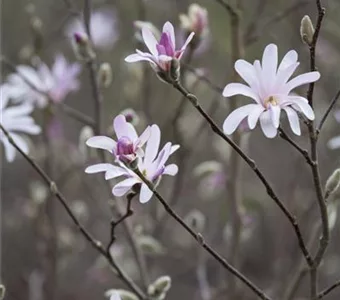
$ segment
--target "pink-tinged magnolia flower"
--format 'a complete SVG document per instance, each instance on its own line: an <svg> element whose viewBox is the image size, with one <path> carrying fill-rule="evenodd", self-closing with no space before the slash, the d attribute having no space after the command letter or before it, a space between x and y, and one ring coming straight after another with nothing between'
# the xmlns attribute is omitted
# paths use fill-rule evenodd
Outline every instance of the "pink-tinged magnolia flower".
<svg viewBox="0 0 340 300"><path fill-rule="evenodd" d="M276 45L270 44L265 48L262 59L262 65L258 59L253 65L243 60L236 61L235 65L235 69L249 86L239 83L232 83L227 85L223 92L223 96L228 97L239 94L253 99L256 103L243 106L235 110L228 116L223 125L224 132L231 135L246 117L250 129L254 129L259 118L263 133L269 138L275 137L279 126L281 110L282 109L286 112L292 131L297 135L301 135L298 113L304 114L308 119L313 120L315 117L313 110L308 103L307 99L298 95L292 94L292 90L299 86L317 81L320 77L320 72L311 72L300 75L290 80L289 79L299 65L297 52L292 50L287 53L278 67L278 51Z"/></svg>
<svg viewBox="0 0 340 300"><path fill-rule="evenodd" d="M28 115L33 111L33 106L26 104L19 105L17 106L7 107L9 100L9 96L8 89L6 85L2 85L0 89L1 98L0 107L1 125L9 132L14 142L18 145L20 149L27 153L29 152L29 148L26 140L18 133L22 133L34 135L41 133L41 128L35 123L33 118ZM5 155L8 162L12 162L14 160L16 152L15 148L12 146L3 132L0 132L0 141L3 143L5 151Z"/></svg>
<svg viewBox="0 0 340 300"><path fill-rule="evenodd" d="M147 143L144 157L140 159L137 166L139 171L151 182L156 186L158 185L163 175L169 175L173 176L177 174L178 168L176 164L165 165L171 154L175 152L180 147L177 145L173 145L169 142L164 146L162 150L158 153L160 141L160 128L156 125L151 125L151 135ZM121 176L126 178L114 186L112 190L113 195L119 197L123 196L136 185L140 185L140 197L139 199L141 203L146 203L152 198L152 192L144 182L134 172L123 165L116 166L111 164L105 163L107 164L98 164L90 166L84 171L90 174L92 173L105 172L105 179L107 180L119 177Z"/></svg>
<svg viewBox="0 0 340 300"><path fill-rule="evenodd" d="M328 144L327 144L329 148L335 150L333 149L337 149L340 148L340 135L338 136L337 136L329 140ZM340 110L336 112L335 113L335 117L338 123L339 122L340 124Z"/></svg>
<svg viewBox="0 0 340 300"><path fill-rule="evenodd" d="M144 154L142 147L150 137L150 127L148 126L142 134L138 137L137 133L134 127L131 123L127 122L126 117L122 115L118 115L113 122L113 127L117 137L117 142L106 136L94 136L87 140L86 144L91 147L95 148L102 149L109 151L114 156L116 160L124 163L129 164L135 161L138 157L142 157Z"/></svg>
<svg viewBox="0 0 340 300"><path fill-rule="evenodd" d="M77 63L69 64L63 55L57 55L51 70L48 68L46 64L42 63L38 66L37 70L29 66L22 65L17 67L19 73L13 73L8 76L7 81L10 97L16 102L27 102L38 106L39 107L44 107L48 102L48 97L56 103L62 102L64 100L68 93L76 91L80 88L80 83L77 78L81 70L81 66Z"/></svg>
<svg viewBox="0 0 340 300"><path fill-rule="evenodd" d="M194 32L197 36L199 38L203 37L207 34L209 30L208 25L208 13L206 9L197 4L191 4L188 10L188 14L181 14L179 17L181 25L180 25L185 31L190 32Z"/></svg>
<svg viewBox="0 0 340 300"><path fill-rule="evenodd" d="M156 39L154 35L150 29L146 26L142 26L142 35L144 42L149 49L150 53L146 53L141 51L137 49L135 54L130 55L124 59L125 61L131 63L141 61L146 61L150 62L152 67L158 72L168 72L170 69L171 62L174 58L180 60L183 55L186 48L194 36L193 32L189 35L186 41L180 50L176 50L175 36L174 27L170 22L166 22L163 27L163 31L160 38L159 43Z"/></svg>
<svg viewBox="0 0 340 300"><path fill-rule="evenodd" d="M90 29L91 39L95 47L100 49L105 50L111 49L114 45L118 38L117 20L116 15L114 10L110 9L100 9L95 11L91 14L90 21ZM65 33L69 37L73 40L74 35L77 34L87 36L83 20L78 18L72 20L72 22L67 25Z"/></svg>

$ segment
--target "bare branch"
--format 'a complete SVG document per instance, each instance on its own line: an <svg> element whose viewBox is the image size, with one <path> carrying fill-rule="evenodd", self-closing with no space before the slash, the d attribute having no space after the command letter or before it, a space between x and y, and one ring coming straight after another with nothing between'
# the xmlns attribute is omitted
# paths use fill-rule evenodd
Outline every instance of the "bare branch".
<svg viewBox="0 0 340 300"><path fill-rule="evenodd" d="M335 289L340 286L340 280L336 282L329 287L327 288L323 291L319 293L317 299L321 299L325 296L327 295Z"/></svg>

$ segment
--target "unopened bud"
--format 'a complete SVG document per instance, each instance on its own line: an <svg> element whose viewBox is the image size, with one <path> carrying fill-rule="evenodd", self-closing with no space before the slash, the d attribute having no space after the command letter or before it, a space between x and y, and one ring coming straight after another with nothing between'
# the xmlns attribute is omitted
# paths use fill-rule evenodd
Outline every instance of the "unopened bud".
<svg viewBox="0 0 340 300"><path fill-rule="evenodd" d="M179 80L180 76L180 63L178 59L173 58L171 61L170 68L170 78L175 82Z"/></svg>
<svg viewBox="0 0 340 300"><path fill-rule="evenodd" d="M36 17L32 17L31 22L31 27L34 33L34 34L41 35L42 33L43 24L41 19L35 16Z"/></svg>
<svg viewBox="0 0 340 300"><path fill-rule="evenodd" d="M166 251L165 250L162 244L157 240L151 236L143 235L142 235L136 238L139 246L143 252L148 253L155 255L159 254L158 255L162 254Z"/></svg>
<svg viewBox="0 0 340 300"><path fill-rule="evenodd" d="M302 19L301 21L300 32L301 37L303 41L304 42L308 45L310 46L312 44L315 30L312 22L309 16L307 15L305 15Z"/></svg>
<svg viewBox="0 0 340 300"><path fill-rule="evenodd" d="M205 217L202 212L201 212L198 210L194 210L190 212L189 213L184 219L185 222L192 228L196 231L200 232L204 230L205 224Z"/></svg>
<svg viewBox="0 0 340 300"><path fill-rule="evenodd" d="M95 58L95 53L91 44L91 42L87 36L87 35L80 33L75 33L74 36L74 41L76 56L81 60L87 60Z"/></svg>
<svg viewBox="0 0 340 300"><path fill-rule="evenodd" d="M111 85L112 81L112 69L110 64L106 62L105 62L100 65L98 73L98 79L99 83L102 87L107 88Z"/></svg>
<svg viewBox="0 0 340 300"><path fill-rule="evenodd" d="M158 299L164 299L166 294L170 288L171 286L171 278L168 276L161 276L153 283L149 285L148 290L148 295L149 295Z"/></svg>
<svg viewBox="0 0 340 300"><path fill-rule="evenodd" d="M139 298L134 294L132 292L120 289L114 289L106 291L105 296L110 297L110 300L115 300L118 298L114 296L118 295L120 298L118 299L125 300L138 300Z"/></svg>
<svg viewBox="0 0 340 300"><path fill-rule="evenodd" d="M332 194L338 190L340 186L340 168L338 169L336 169L328 179L325 186L325 197L326 199Z"/></svg>
<svg viewBox="0 0 340 300"><path fill-rule="evenodd" d="M4 285L2 284L0 284L0 300L3 300L4 299L6 290Z"/></svg>
<svg viewBox="0 0 340 300"><path fill-rule="evenodd" d="M128 122L135 126L138 125L138 124L140 120L138 115L132 108L128 108L119 113L125 116L127 122Z"/></svg>

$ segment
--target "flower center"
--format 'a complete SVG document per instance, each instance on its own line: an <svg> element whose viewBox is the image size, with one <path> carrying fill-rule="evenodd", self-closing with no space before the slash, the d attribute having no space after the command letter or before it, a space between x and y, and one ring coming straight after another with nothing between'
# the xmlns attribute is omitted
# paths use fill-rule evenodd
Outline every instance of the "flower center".
<svg viewBox="0 0 340 300"><path fill-rule="evenodd" d="M269 107L269 105L275 106L279 104L278 99L273 96L271 96L265 100L264 103L265 108L268 109Z"/></svg>
<svg viewBox="0 0 340 300"><path fill-rule="evenodd" d="M133 144L129 138L124 136L119 139L117 143L117 155L125 155L134 154L134 149Z"/></svg>

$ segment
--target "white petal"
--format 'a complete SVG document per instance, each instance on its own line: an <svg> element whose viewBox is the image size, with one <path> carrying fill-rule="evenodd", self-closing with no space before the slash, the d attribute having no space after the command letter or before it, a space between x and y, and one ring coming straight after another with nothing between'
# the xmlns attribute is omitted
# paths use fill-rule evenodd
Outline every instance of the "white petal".
<svg viewBox="0 0 340 300"><path fill-rule="evenodd" d="M312 72L310 72L302 74L296 77L291 80L286 84L285 91L287 94L291 92L294 89L299 86L311 83L317 81L320 77L320 73L316 71Z"/></svg>
<svg viewBox="0 0 340 300"><path fill-rule="evenodd" d="M315 115L313 110L306 99L302 97L296 96L289 96L288 98L288 102L286 103L292 103L290 104L294 106L294 108L298 107L298 110L302 112L309 120L313 120L315 119Z"/></svg>
<svg viewBox="0 0 340 300"><path fill-rule="evenodd" d="M147 58L141 56L138 54L132 54L128 56L125 59L126 62L132 63L142 61L149 61L149 59L145 59Z"/></svg>
<svg viewBox="0 0 340 300"><path fill-rule="evenodd" d="M180 148L180 145L174 145L171 147L170 156L172 154Z"/></svg>
<svg viewBox="0 0 340 300"><path fill-rule="evenodd" d="M285 87L288 80L293 74L298 66L299 66L299 63L295 63L284 69L280 71L279 72L277 75L275 85L275 89L278 93L285 92Z"/></svg>
<svg viewBox="0 0 340 300"><path fill-rule="evenodd" d="M261 114L260 118L260 122L262 130L266 137L270 138L274 138L277 134L277 130L274 126L269 111L265 111L265 112Z"/></svg>
<svg viewBox="0 0 340 300"><path fill-rule="evenodd" d="M299 120L298 116L295 110L289 107L283 107L283 108L286 112L290 126L294 134L301 136L301 132Z"/></svg>
<svg viewBox="0 0 340 300"><path fill-rule="evenodd" d="M167 166L166 166L164 171L163 174L166 174L171 176L175 176L178 172L178 166L175 164L171 164Z"/></svg>
<svg viewBox="0 0 340 300"><path fill-rule="evenodd" d="M223 92L223 96L226 97L230 97L236 95L243 95L247 97L249 97L253 99L257 102L259 103L260 101L255 91L254 91L249 87L243 84L239 83L230 83L224 88Z"/></svg>
<svg viewBox="0 0 340 300"><path fill-rule="evenodd" d="M278 50L276 45L274 44L269 44L265 49L263 54L262 61L262 65L263 75L267 77L269 82L273 82L272 81L275 77L277 69L278 59Z"/></svg>
<svg viewBox="0 0 340 300"><path fill-rule="evenodd" d="M253 65L246 61L242 59L240 59L235 62L235 69L237 72L241 77L253 90L257 92L258 88L258 80L257 78L255 69Z"/></svg>
<svg viewBox="0 0 340 300"><path fill-rule="evenodd" d="M13 162L14 158L15 158L16 150L10 143L7 138L3 138L2 141L4 145L4 147L6 159L9 162Z"/></svg>
<svg viewBox="0 0 340 300"><path fill-rule="evenodd" d="M280 119L281 108L278 106L270 106L269 110L272 122L275 128L277 128L279 127Z"/></svg>
<svg viewBox="0 0 340 300"><path fill-rule="evenodd" d="M153 56L157 56L158 54L158 52L156 46L158 42L157 41L151 30L146 26L143 26L142 29L142 35L144 42Z"/></svg>
<svg viewBox="0 0 340 300"><path fill-rule="evenodd" d="M6 109L6 115L11 118L18 117L18 116L30 114L33 110L33 106L29 104L23 104L21 105L13 106L9 108Z"/></svg>
<svg viewBox="0 0 340 300"><path fill-rule="evenodd" d="M235 110L228 116L224 122L223 127L224 132L227 134L232 134L243 120L254 110L260 105L256 104L249 104L244 106L243 106Z"/></svg>
<svg viewBox="0 0 340 300"><path fill-rule="evenodd" d="M136 146L140 147L144 145L150 137L151 135L151 128L149 125L140 136L137 140L136 143L137 145Z"/></svg>
<svg viewBox="0 0 340 300"><path fill-rule="evenodd" d="M90 174L102 172L106 172L107 171L113 167L115 167L111 164L107 163L102 163L98 164L92 165L85 169L85 173Z"/></svg>
<svg viewBox="0 0 340 300"><path fill-rule="evenodd" d="M137 139L138 137L135 129L132 124L127 122L125 116L121 115L118 115L114 120L113 125L117 138L119 139L122 137L127 137L132 141L138 140Z"/></svg>
<svg viewBox="0 0 340 300"><path fill-rule="evenodd" d="M112 139L108 137L104 136L95 136L90 138L86 141L86 145L87 145L90 147L106 150L112 153L113 149L115 149L116 145L116 142Z"/></svg>
<svg viewBox="0 0 340 300"><path fill-rule="evenodd" d="M149 165L156 157L159 149L160 139L160 137L161 133L159 127L156 125L152 125L151 128L151 135L147 143L145 153L144 161L145 165Z"/></svg>
<svg viewBox="0 0 340 300"><path fill-rule="evenodd" d="M170 41L173 49L175 50L176 46L175 39L175 34L173 25L168 21L164 24L162 31L168 33L170 37Z"/></svg>
<svg viewBox="0 0 340 300"><path fill-rule="evenodd" d="M117 196L118 197L124 196L132 187L135 184L139 182L140 181L136 178L127 178L114 186L112 190L113 195Z"/></svg>
<svg viewBox="0 0 340 300"><path fill-rule="evenodd" d="M23 138L17 134L16 134L12 132L10 133L12 138L14 142L23 152L27 154L29 152L29 148L27 143L24 138Z"/></svg>
<svg viewBox="0 0 340 300"><path fill-rule="evenodd" d="M327 144L330 149L336 149L340 148L340 136L338 136L333 138L327 143Z"/></svg>
<svg viewBox="0 0 340 300"><path fill-rule="evenodd" d="M287 68L293 64L297 63L298 55L296 51L294 50L290 50L290 51L286 53L286 54L282 60L280 64L278 69L278 73L279 73L283 70Z"/></svg>
<svg viewBox="0 0 340 300"><path fill-rule="evenodd" d="M113 292L110 298L110 300L121 300L121 297L120 297L118 292Z"/></svg>
<svg viewBox="0 0 340 300"><path fill-rule="evenodd" d="M178 58L179 59L181 59L183 55L185 50L193 38L195 34L194 32L191 32L187 39L186 40L184 44L181 48L180 52L181 52Z"/></svg>
<svg viewBox="0 0 340 300"><path fill-rule="evenodd" d="M153 193L144 182L141 187L139 201L140 199L140 203L144 203L148 202L151 198L153 194Z"/></svg>
<svg viewBox="0 0 340 300"><path fill-rule="evenodd" d="M259 105L258 106L254 108L255 109L251 111L248 116L248 124L250 130L254 129L257 123L260 116L265 109L263 106Z"/></svg>

